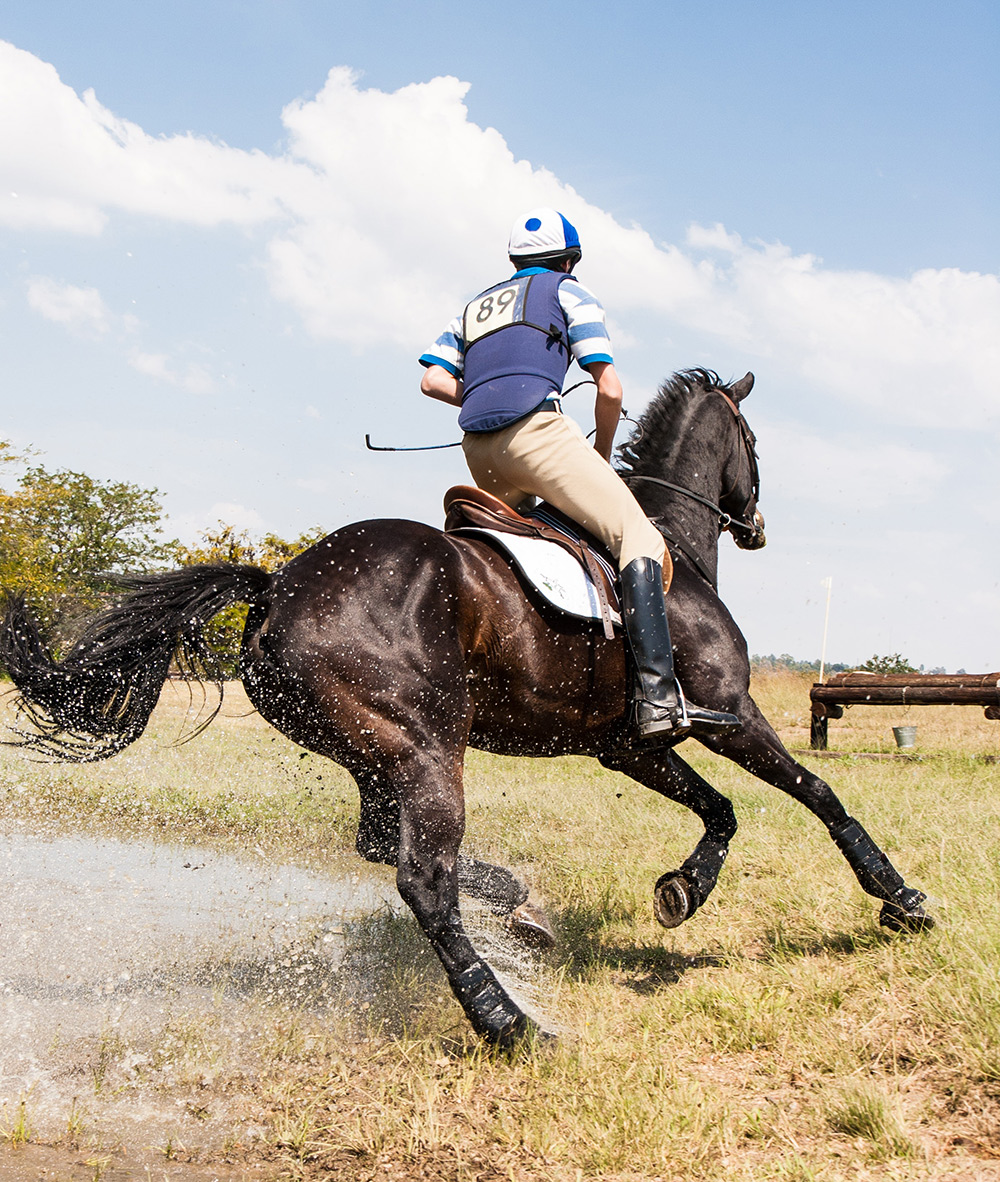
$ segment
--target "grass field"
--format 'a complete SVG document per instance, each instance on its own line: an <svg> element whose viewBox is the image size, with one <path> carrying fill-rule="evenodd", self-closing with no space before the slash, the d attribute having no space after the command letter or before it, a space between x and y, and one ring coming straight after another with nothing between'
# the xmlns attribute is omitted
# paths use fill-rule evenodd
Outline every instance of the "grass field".
<svg viewBox="0 0 1000 1182"><path fill-rule="evenodd" d="M376 913L353 933L357 954L369 957L372 987L365 1000L331 1019L282 1011L261 1025L256 1070L238 1082L267 1133L251 1148L234 1135L217 1155L305 1178L533 1180L1000 1178L1000 763L1000 724L985 721L979 708L914 708L905 721L918 724L917 759L894 759L891 726L904 720L894 708L857 707L829 727L834 759L803 755L888 852L909 882L927 891L940 926L923 937L889 936L877 927L878 904L864 895L821 825L800 806L690 742L681 753L735 804L740 827L714 896L688 924L667 933L652 919L651 892L658 875L681 864L700 834L695 817L587 759L514 760L469 753L467 850L519 870L554 919L561 940L555 951L523 967L530 1003L561 1035L557 1045L507 1058L488 1055L474 1040L433 956L408 917ZM351 850L358 806L353 784L341 770L294 747L252 714L238 686L227 691L225 715L189 745L168 746L183 728L187 691L170 685L145 738L113 762L79 768L27 763L17 751L3 753L0 820L33 828L62 823L139 835L166 833L235 848L255 845L271 856L316 868L333 852ZM808 747L808 677L772 674L754 686L757 699L790 748ZM212 1087L236 1087L221 1070ZM2 1132L13 1142L17 1126L11 1118ZM860 752L884 752L885 760L858 758Z"/></svg>

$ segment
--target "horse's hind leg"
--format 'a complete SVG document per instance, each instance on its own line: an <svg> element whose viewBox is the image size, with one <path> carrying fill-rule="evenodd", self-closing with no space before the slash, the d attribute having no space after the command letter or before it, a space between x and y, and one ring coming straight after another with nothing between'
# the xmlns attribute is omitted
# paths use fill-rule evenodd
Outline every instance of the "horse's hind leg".
<svg viewBox="0 0 1000 1182"><path fill-rule="evenodd" d="M463 928L459 907L459 850L464 828L461 753L436 752L424 745L399 758L392 777L400 805L397 887L441 960L453 991L476 1032L498 1046L509 1046L536 1027L502 988L489 966L478 956Z"/></svg>
<svg viewBox="0 0 1000 1182"><path fill-rule="evenodd" d="M730 801L710 785L670 749L656 752L640 753L616 752L598 757L603 766L619 771L664 796L694 811L705 825L705 832L693 851L679 869L662 874L654 888L654 915L665 928L677 927L692 915L706 900L716 885L719 873L728 853L729 844L737 829L735 814Z"/></svg>
<svg viewBox="0 0 1000 1182"><path fill-rule="evenodd" d="M529 887L506 868L461 855L458 859L458 882L460 891L486 904L495 915L504 919L509 932L523 942L538 948L552 948L555 943L555 935L548 917L540 906L529 900Z"/></svg>
<svg viewBox="0 0 1000 1182"><path fill-rule="evenodd" d="M889 859L858 821L850 816L830 786L793 759L750 698L738 712L744 724L741 731L731 736L707 736L699 740L707 747L732 760L759 778L783 791L804 805L823 822L866 893L883 901L879 922L890 929L918 931L933 927L933 920L922 907L926 897L924 893L906 884Z"/></svg>
<svg viewBox="0 0 1000 1182"><path fill-rule="evenodd" d="M458 890L487 905L495 915L505 919L511 933L528 944L545 948L554 946L555 937L548 919L542 909L529 901L529 888L506 868L459 854L457 861ZM397 865L399 849L400 813L398 793L391 780L369 769L355 768L353 774L359 788L361 807L356 846L359 855L370 862Z"/></svg>

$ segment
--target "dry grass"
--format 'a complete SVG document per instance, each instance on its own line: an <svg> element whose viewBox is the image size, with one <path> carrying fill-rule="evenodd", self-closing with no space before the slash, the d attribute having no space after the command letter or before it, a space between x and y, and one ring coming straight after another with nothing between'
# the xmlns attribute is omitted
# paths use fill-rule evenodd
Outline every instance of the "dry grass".
<svg viewBox="0 0 1000 1182"><path fill-rule="evenodd" d="M561 934L561 946L529 972L542 1015L561 1028L560 1042L508 1058L490 1056L472 1041L436 962L408 920L376 915L356 937L357 953L378 961L370 1004L361 1012L321 1023L307 1014L263 1028L253 1102L269 1118L274 1168L302 1177L555 1180L1000 1178L1000 766L983 758L997 755L1000 729L975 708L912 708L904 721L917 723L919 761L801 758L828 781L913 883L928 891L941 926L923 938L888 937L820 824L798 805L691 743L683 755L734 801L741 826L715 895L690 923L666 933L651 918L651 887L659 874L684 860L700 830L688 813L587 759L515 760L469 754L467 847L522 870L549 907ZM343 773L295 749L254 717L241 717L235 694L227 716L185 748L158 747L176 731L181 705L166 697L147 739L110 764L78 769L23 764L15 754L4 755L4 816L30 824L83 812L95 823L146 832L164 827L226 843L252 840L297 861L316 863L324 850L350 847L356 816L356 793ZM808 677L770 676L757 687L758 699L790 747L808 746ZM894 750L890 727L904 720L892 708L858 707L830 726L831 747L846 752Z"/></svg>

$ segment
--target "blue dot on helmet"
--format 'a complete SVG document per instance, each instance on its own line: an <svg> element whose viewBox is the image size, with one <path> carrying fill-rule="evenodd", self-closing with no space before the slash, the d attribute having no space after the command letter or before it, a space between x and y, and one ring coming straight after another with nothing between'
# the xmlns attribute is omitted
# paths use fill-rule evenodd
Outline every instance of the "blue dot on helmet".
<svg viewBox="0 0 1000 1182"><path fill-rule="evenodd" d="M541 228L542 223L541 220L536 217L532 217L527 220L525 224L525 229L531 232L536 231Z"/></svg>

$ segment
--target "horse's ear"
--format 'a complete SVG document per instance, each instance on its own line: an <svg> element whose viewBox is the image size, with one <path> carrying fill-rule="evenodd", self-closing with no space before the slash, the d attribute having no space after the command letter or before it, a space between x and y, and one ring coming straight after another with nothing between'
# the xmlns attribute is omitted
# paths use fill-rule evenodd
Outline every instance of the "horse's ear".
<svg viewBox="0 0 1000 1182"><path fill-rule="evenodd" d="M752 390L754 383L754 373L748 372L743 378L733 384L730 390L731 397L738 403L742 401Z"/></svg>

